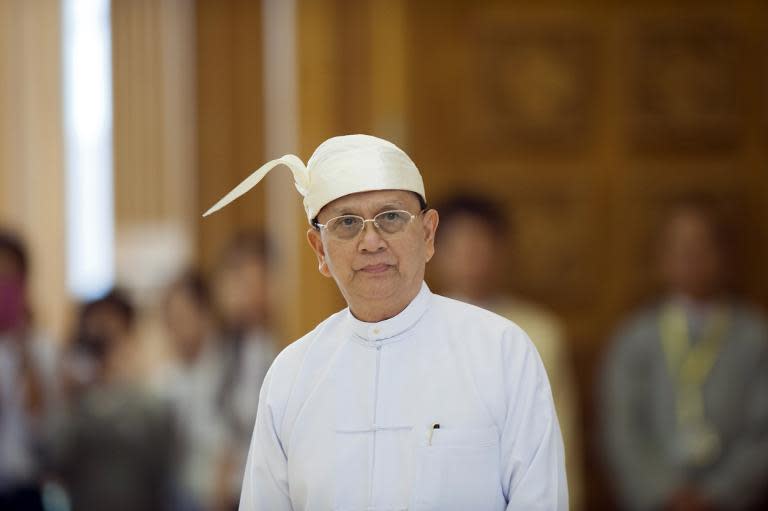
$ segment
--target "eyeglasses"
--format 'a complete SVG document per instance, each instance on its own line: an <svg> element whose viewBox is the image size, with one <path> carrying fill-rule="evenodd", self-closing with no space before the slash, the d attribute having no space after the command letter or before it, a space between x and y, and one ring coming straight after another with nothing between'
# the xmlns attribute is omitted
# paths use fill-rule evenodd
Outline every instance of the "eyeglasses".
<svg viewBox="0 0 768 511"><path fill-rule="evenodd" d="M325 224L315 223L314 225L318 228L325 229L328 234L332 237L341 240L350 240L356 237L364 228L367 222L372 222L381 233L390 235L398 233L402 231L418 216L404 210L390 210L379 213L371 219L366 219L357 215L342 215L328 220ZM424 209L418 213L423 213Z"/></svg>

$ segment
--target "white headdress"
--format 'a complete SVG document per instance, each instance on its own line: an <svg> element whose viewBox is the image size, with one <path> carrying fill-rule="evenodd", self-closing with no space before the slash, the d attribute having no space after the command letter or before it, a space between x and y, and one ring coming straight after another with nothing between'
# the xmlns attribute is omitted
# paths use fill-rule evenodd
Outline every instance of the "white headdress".
<svg viewBox="0 0 768 511"><path fill-rule="evenodd" d="M296 188L304 198L303 203L309 222L313 220L325 205L342 196L359 192L390 189L412 191L418 194L426 201L423 181L418 169L413 162L400 148L388 141L373 136L357 134L330 138L318 146L306 165L295 155L287 155L269 162L258 169L220 200L202 216L206 216L224 207L254 187L270 171L278 165L285 165L292 171Z"/></svg>

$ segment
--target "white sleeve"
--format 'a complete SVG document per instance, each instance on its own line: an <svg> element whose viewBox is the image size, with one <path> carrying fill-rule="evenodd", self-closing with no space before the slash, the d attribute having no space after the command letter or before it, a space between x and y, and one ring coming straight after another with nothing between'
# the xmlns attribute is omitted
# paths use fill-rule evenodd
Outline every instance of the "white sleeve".
<svg viewBox="0 0 768 511"><path fill-rule="evenodd" d="M563 442L546 373L539 356L529 339L520 331L512 331L513 336L523 335L524 339L514 339L510 345L514 347L508 357L508 369L505 379L508 403L508 410L501 437L504 475L508 484L507 511L568 511L568 494Z"/></svg>
<svg viewBox="0 0 768 511"><path fill-rule="evenodd" d="M292 511L288 488L287 459L276 426L277 419L270 395L271 370L266 376L261 389L255 426L249 450L242 487L239 507L239 511Z"/></svg>

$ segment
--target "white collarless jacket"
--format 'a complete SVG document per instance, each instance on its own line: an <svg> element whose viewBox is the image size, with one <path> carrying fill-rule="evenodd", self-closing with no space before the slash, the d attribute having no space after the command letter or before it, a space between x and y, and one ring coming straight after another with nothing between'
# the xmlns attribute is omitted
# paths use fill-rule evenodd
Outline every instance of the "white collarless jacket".
<svg viewBox="0 0 768 511"><path fill-rule="evenodd" d="M423 284L419 295L397 316L375 324L358 321L347 309L333 315L279 354L265 378L243 483L240 511L424 511L428 510L451 511L567 511L568 499L562 440L545 370L529 338L514 323L480 308L435 295Z"/></svg>

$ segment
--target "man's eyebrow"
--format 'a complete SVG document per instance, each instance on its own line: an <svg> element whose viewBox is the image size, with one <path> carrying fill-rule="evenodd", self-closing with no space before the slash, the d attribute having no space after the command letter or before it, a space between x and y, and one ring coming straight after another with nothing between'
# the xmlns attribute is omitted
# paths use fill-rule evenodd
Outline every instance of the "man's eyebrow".
<svg viewBox="0 0 768 511"><path fill-rule="evenodd" d="M344 207L338 208L334 208L330 211L334 216L347 215L356 215L359 213L354 212L350 207L346 206Z"/></svg>
<svg viewBox="0 0 768 511"><path fill-rule="evenodd" d="M380 213L386 211L396 209L404 209L405 207L404 203L398 200L392 200L385 203L380 206L376 209L376 213ZM353 210L350 206L344 206L337 208L333 208L331 212L334 216L349 215L355 215L362 216L362 214L358 211Z"/></svg>
<svg viewBox="0 0 768 511"><path fill-rule="evenodd" d="M404 209L405 207L403 202L396 200L387 203L379 207L376 211L379 213L390 210Z"/></svg>

